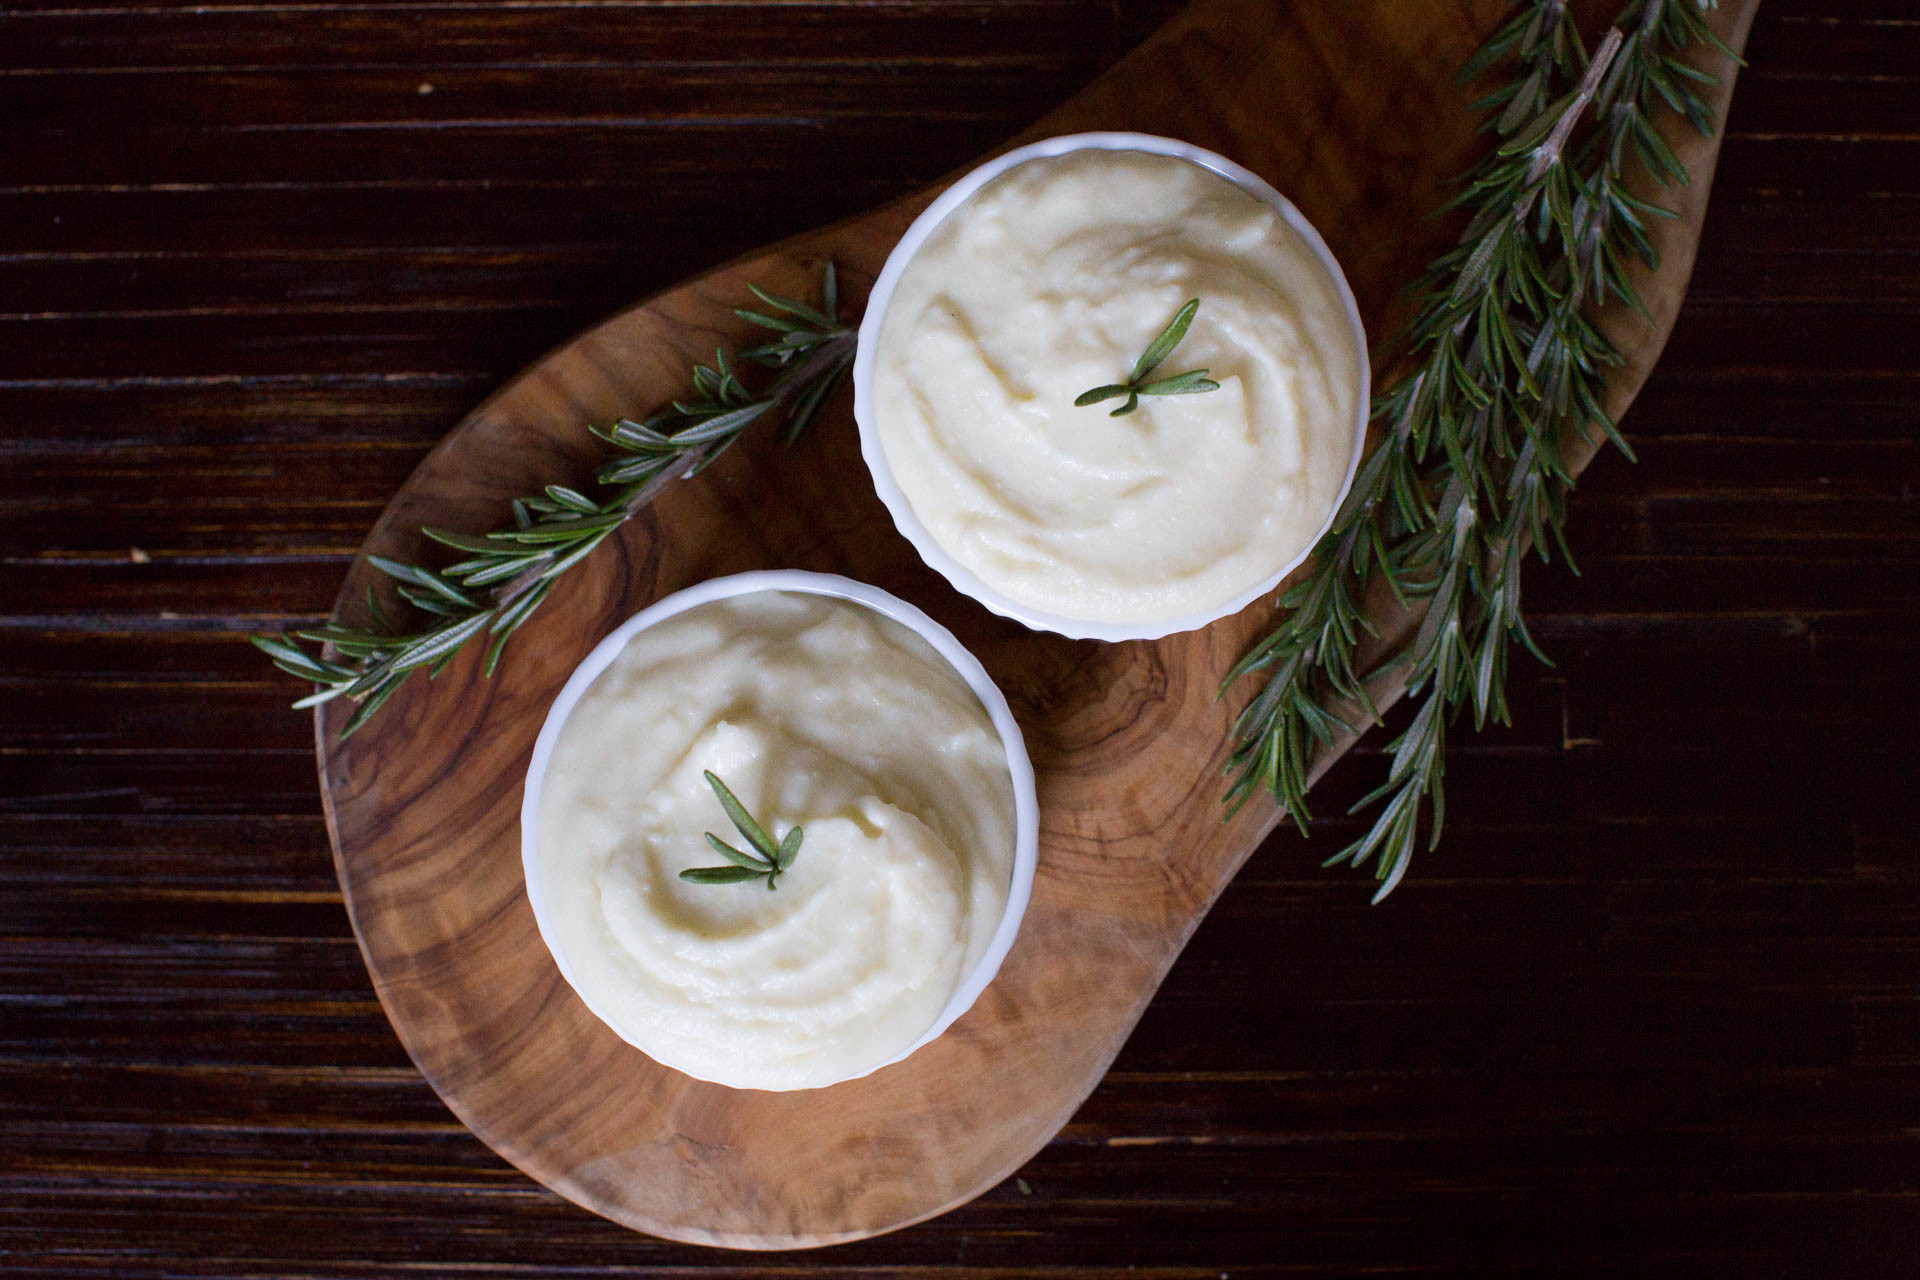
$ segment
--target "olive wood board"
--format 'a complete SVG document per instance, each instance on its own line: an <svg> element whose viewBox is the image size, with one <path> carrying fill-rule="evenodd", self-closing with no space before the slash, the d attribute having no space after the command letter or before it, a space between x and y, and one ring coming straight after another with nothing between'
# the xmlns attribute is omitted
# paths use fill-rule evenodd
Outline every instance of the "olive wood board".
<svg viewBox="0 0 1920 1280"><path fill-rule="evenodd" d="M487 680L473 644L436 681L413 680L350 741L338 737L349 709L328 703L316 713L320 781L344 897L379 997L407 1051L456 1115L506 1159L567 1198L641 1232L716 1246L776 1250L860 1239L925 1219L972 1198L1014 1172L1062 1126L1098 1082L1208 907L1279 817L1264 799L1223 821L1222 766L1240 695L1216 698L1220 678L1276 615L1271 597L1199 632L1116 646L1029 632L962 597L920 562L873 495L844 391L795 449L757 431L696 479L678 483L563 579ZM1000 973L968 1015L905 1062L830 1089L784 1093L727 1090L661 1067L597 1022L561 978L540 938L524 890L518 833L523 776L549 703L576 664L616 624L660 596L710 577L771 566L837 572L881 586L922 607L976 653L1007 694L1036 766L1041 815L1040 866L1023 928ZM1493 0L1199 0L1101 79L1010 144L1096 128L1169 134L1232 157L1273 183L1319 228L1344 266L1375 341L1393 326L1404 290L1457 228L1431 215L1484 142L1454 69L1504 12ZM336 617L362 622L370 553L435 562L421 524L478 532L499 525L512 498L553 482L585 484L602 452L585 424L644 415L685 390L690 364L752 335L730 312L748 300L747 282L811 299L824 260L839 265L846 307L857 307L899 236L938 188L730 263L623 312L544 357L475 410L422 462L376 523L337 600ZM1653 324L1621 309L1608 324L1627 357L1608 398L1616 418L1644 381L1668 334L1690 274L1718 145L1669 118L1666 134L1694 180L1662 198L1682 216L1656 225L1663 263L1640 279ZM1759 0L1731 0L1712 19L1723 40L1740 48ZM1705 50L1699 60L1723 79L1714 99L1724 120L1734 67ZM1410 624L1381 601L1379 622L1389 637Z"/></svg>

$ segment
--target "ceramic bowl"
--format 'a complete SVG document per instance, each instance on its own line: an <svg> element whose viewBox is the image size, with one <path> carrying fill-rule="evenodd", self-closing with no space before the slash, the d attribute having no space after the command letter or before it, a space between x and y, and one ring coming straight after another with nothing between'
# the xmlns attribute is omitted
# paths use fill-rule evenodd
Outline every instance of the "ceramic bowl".
<svg viewBox="0 0 1920 1280"><path fill-rule="evenodd" d="M889 256L868 299L852 376L862 453L879 495L896 525L926 563L962 592L994 612L1035 629L1077 638L1110 641L1152 639L1199 628L1236 613L1273 589L1305 560L1332 522L1349 489L1362 454L1369 411L1370 374L1365 331L1350 287L1333 253L1300 211L1265 180L1225 157L1179 140L1145 134L1104 132L1059 136L1013 150L977 167L947 189L916 219ZM1108 622L1052 614L999 592L957 561L922 524L891 473L879 437L873 387L875 360L887 308L908 264L941 223L993 179L1026 162L1088 149L1144 152L1181 158L1220 175L1274 209L1284 223L1303 239L1334 285L1350 326L1357 359L1352 451L1342 484L1320 528L1301 553L1268 577L1206 612L1141 622Z"/></svg>
<svg viewBox="0 0 1920 1280"><path fill-rule="evenodd" d="M933 1024L914 1042L895 1056L862 1067L831 1083L858 1078L903 1059L938 1037L970 1008L992 980L1013 943L1028 903L1037 866L1038 816L1034 774L1020 730L1003 695L977 659L951 633L920 610L881 589L840 576L800 571L761 571L708 580L668 596L637 613L606 636L577 667L554 700L537 739L527 774L521 814L521 842L526 889L540 933L561 973L591 1011L619 1035L619 1026L575 983L564 938L549 907L538 850L538 817L546 772L558 738L573 708L635 635L658 623L710 601L770 591L818 595L850 601L898 623L924 639L961 677L983 705L1003 745L1012 784L1015 836L1011 883L1000 921L985 952L965 976Z"/></svg>

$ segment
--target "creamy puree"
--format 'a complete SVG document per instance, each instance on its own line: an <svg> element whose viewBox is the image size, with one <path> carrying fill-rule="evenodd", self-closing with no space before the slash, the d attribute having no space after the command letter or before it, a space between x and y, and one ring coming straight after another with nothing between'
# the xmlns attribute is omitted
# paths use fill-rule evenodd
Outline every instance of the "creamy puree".
<svg viewBox="0 0 1920 1280"><path fill-rule="evenodd" d="M538 817L537 857L572 983L605 1020L659 1062L701 1078L743 1088L798 1089L833 1083L903 1052L932 1025L996 932L1009 890L1014 841L1013 791L1003 745L980 701L953 668L912 631L856 604L808 594L764 592L706 603L637 633L570 712L551 755ZM798 858L770 892L763 881L712 886L679 880L681 869L720 864L702 833L742 844L701 773L716 772L778 839L795 823L806 831Z"/></svg>
<svg viewBox="0 0 1920 1280"><path fill-rule="evenodd" d="M1119 623L1159 621L1216 609L1257 588L1310 546L1335 506L1354 452L1359 351L1338 289L1305 240L1269 206L1224 177L1184 159L1142 152L1087 149L1022 163L989 183L945 219L910 260L884 313L873 373L874 418L887 466L914 513L938 545L982 581L1016 601L1067 618ZM1109 418L1119 401L1077 409L1077 394L1118 381L1188 298L1202 300L1194 326L1156 376L1205 367L1222 388L1202 395L1145 398L1132 416Z"/></svg>

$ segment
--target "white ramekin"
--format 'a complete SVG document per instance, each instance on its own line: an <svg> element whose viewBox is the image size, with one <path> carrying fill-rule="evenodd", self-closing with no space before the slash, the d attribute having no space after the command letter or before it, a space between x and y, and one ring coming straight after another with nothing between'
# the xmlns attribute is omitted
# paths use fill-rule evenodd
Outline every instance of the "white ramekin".
<svg viewBox="0 0 1920 1280"><path fill-rule="evenodd" d="M636 634L684 611L715 600L768 591L793 592L849 600L896 622L923 638L962 678L984 706L1003 745L1013 790L1015 842L1010 888L1000 921L987 949L926 1032L900 1053L852 1072L831 1084L856 1079L904 1059L939 1036L971 1007L996 974L1011 947L1028 904L1037 865L1038 815L1034 773L1018 726L1004 696L977 659L949 631L915 607L878 588L837 575L787 570L750 572L705 581L668 596L637 613L606 636L579 665L554 700L537 739L527 773L521 815L522 856L527 893L542 938L561 973L592 1014L625 1039L618 1026L574 980L563 940L549 906L538 855L538 816L545 775L561 730L575 705Z"/></svg>
<svg viewBox="0 0 1920 1280"><path fill-rule="evenodd" d="M899 529L927 564L959 590L992 611L1027 626L1076 638L1109 641L1148 639L1193 630L1236 613L1272 589L1304 561L1332 523L1358 468L1365 442L1371 379L1366 335L1355 298L1336 258L1316 230L1291 202L1260 177L1223 156L1179 140L1137 133L1099 132L1054 137L1008 152L974 169L947 189L915 220L889 256L871 292L860 330L853 372L854 408L864 458L879 496ZM1302 552L1273 575L1207 612L1144 622L1102 622L1052 614L1011 598L981 580L940 546L918 518L893 477L879 439L872 388L875 359L887 306L908 264L939 224L991 180L1027 161L1088 149L1136 151L1182 158L1225 177L1272 208L1305 241L1335 287L1351 327L1356 354L1354 444L1345 477L1321 527Z"/></svg>

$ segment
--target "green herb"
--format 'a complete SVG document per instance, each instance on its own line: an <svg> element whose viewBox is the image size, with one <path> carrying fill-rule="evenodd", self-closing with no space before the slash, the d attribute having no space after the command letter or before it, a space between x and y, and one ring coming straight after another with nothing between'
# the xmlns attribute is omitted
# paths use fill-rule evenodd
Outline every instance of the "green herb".
<svg viewBox="0 0 1920 1280"><path fill-rule="evenodd" d="M370 563L397 582L397 594L425 616L422 623L403 629L390 619L370 586L368 593L369 626L335 625L252 639L282 670L321 686L294 707L310 707L342 696L360 703L342 730L343 739L358 730L416 670L437 674L471 639L492 636L484 670L491 676L509 637L535 612L557 580L675 480L699 473L763 416L784 414L788 443L799 439L851 365L857 330L839 323L836 269L826 264L819 309L749 286L766 311L741 309L734 314L775 334L771 341L740 351L740 359L778 373L759 393L744 384L721 350L712 365L692 369L694 394L642 422L622 420L607 428L589 427L617 451L596 476L608 493L598 500L558 484L513 502L513 526L478 535L425 527L425 535L467 557L438 570L369 555Z"/></svg>
<svg viewBox="0 0 1920 1280"><path fill-rule="evenodd" d="M710 832L704 833L709 846L731 865L687 869L680 872L680 879L700 884L729 884L764 879L769 890L775 889L779 876L792 865L803 841L803 827L793 826L779 842L774 841L766 828L751 815L726 784L712 771L703 771L706 780L734 827L750 846L752 852L737 848Z"/></svg>
<svg viewBox="0 0 1920 1280"><path fill-rule="evenodd" d="M1200 300L1196 298L1186 303L1137 360L1125 383L1100 386L1083 393L1074 401L1075 407L1084 407L1118 397L1126 396L1126 402L1108 415L1115 418L1136 411L1141 396L1189 395L1218 390L1220 384L1207 378L1209 370L1202 368L1149 382L1145 380L1173 351L1184 338L1199 308Z"/></svg>
<svg viewBox="0 0 1920 1280"><path fill-rule="evenodd" d="M1636 163L1663 185L1686 182L1686 172L1657 130L1654 117L1663 106L1710 134L1714 118L1698 89L1716 82L1681 59L1699 41L1721 46L1701 16L1712 0L1633 0L1589 57L1563 0L1531 0L1518 8L1461 70L1467 80L1504 66L1502 82L1475 106L1496 113L1487 126L1499 143L1465 178L1452 205L1468 213L1466 229L1417 286L1421 307L1402 340L1408 371L1371 406L1384 437L1365 462L1306 576L1281 598L1289 615L1230 672L1226 685L1259 672L1265 680L1236 723L1227 800L1237 806L1257 788L1272 792L1304 834L1308 777L1315 744L1330 745L1345 724L1335 709L1348 706L1379 723L1367 683L1403 662L1414 718L1393 741L1387 779L1352 810L1381 805L1370 830L1327 861L1361 866L1372 860L1381 899L1401 881L1424 825L1430 850L1441 838L1445 733L1460 709L1472 707L1475 726L1509 719L1503 687L1510 647L1516 641L1543 658L1521 619L1520 574L1526 548L1567 553L1561 529L1572 478L1562 460L1565 449L1597 432L1633 456L1602 406L1608 370L1623 359L1594 319L1599 306L1614 298L1647 315L1625 274L1630 258L1657 265L1647 222L1672 213L1629 194L1626 171ZM1367 584L1376 579L1425 614L1411 640L1364 674L1356 664Z"/></svg>

